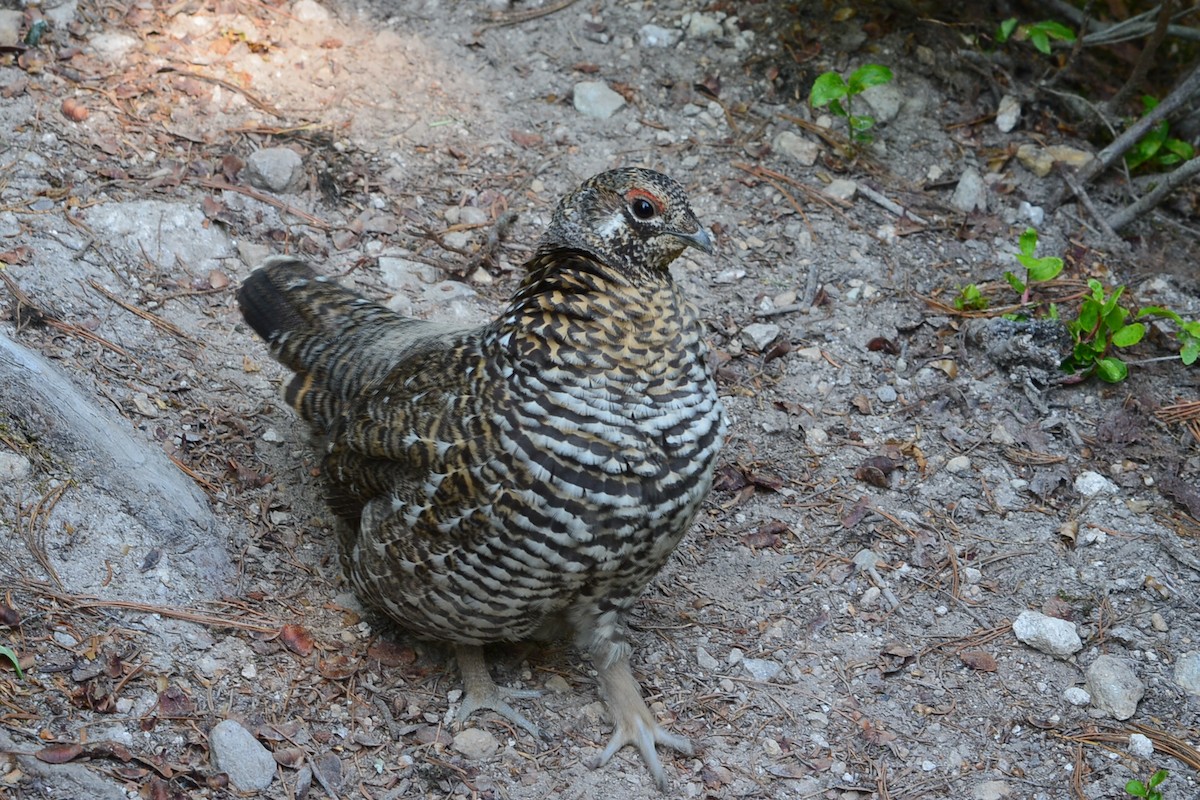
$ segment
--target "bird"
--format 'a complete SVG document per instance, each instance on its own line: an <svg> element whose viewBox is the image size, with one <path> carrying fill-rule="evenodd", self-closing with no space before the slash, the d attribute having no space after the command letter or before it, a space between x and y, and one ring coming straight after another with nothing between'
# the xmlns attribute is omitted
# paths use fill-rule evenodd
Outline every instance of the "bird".
<svg viewBox="0 0 1200 800"><path fill-rule="evenodd" d="M715 385L699 313L672 278L669 265L689 247L712 254L712 241L676 180L649 168L623 167L598 173L561 199L527 263L510 302L494 320L474 327L408 318L357 294L291 256L272 256L246 278L237 295L245 322L267 343L271 355L294 373L284 391L285 400L309 426L321 455L325 501L338 519L341 567L361 599L417 636L452 644L465 689L457 717L461 725L475 710L492 709L536 737L540 731L509 702L538 692L501 687L493 681L483 655L484 645L568 637L590 657L614 730L604 750L588 764L599 768L627 744L635 746L661 790L668 786L657 745L691 755L692 743L660 725L648 709L631 667L627 618L632 606L681 541L711 487L718 455L727 437L730 422Z"/></svg>

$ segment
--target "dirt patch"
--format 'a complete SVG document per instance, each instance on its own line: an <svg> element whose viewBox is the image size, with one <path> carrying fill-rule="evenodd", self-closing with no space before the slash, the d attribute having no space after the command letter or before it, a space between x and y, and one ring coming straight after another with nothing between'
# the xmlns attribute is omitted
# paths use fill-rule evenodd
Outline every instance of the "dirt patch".
<svg viewBox="0 0 1200 800"><path fill-rule="evenodd" d="M1055 133L1049 109L1031 101L1014 131L995 128L996 99L934 25L836 21L785 5L746 5L741 18L679 4L505 8L499 25L481 5L297 2L286 5L229 3L104 5L81 2L46 8L47 39L0 70L4 145L0 244L10 296L0 347L0 575L7 592L0 643L13 649L25 673L1 672L0 784L11 797L230 797L209 734L222 719L236 719L273 753L277 767L262 797L657 797L634 751L589 770L609 731L588 665L568 646L498 648L492 655L499 682L547 691L520 706L553 740L543 743L485 713L463 739L449 723L462 688L449 655L365 614L340 580L329 512L320 504L314 457L278 392L284 375L239 318L233 291L266 254L301 253L325 273L416 316L481 322L500 308L559 196L587 176L614 165L650 165L681 180L719 245L716 257L683 257L675 274L711 323L720 387L735 424L709 504L634 616L634 668L655 714L698 746L694 758L664 754L674 797L1121 798L1126 780L1168 768L1167 797L1196 795L1200 714L1196 422L1179 403L1198 399L1196 373L1173 361L1143 363L1125 385L1063 385L1055 333L963 318L946 306L964 283L1002 286L1021 231L1059 184L1006 157L1024 143L1086 145ZM1042 252L1068 254L1064 300L1092 276L1197 319L1197 243L1171 224L1141 231L1131 250L1102 247L1068 204L1039 224ZM869 62L891 65L897 80L869 100L881 122L876 145L848 160L821 136L803 99L815 74ZM1011 622L1028 609L1073 624L1080 649L1053 655L1039 639L1018 640ZM1116 680L1110 655L1144 693L1128 720L1096 707ZM619 110L576 109L574 87L600 81ZM973 214L954 210L955 192L968 169L981 176ZM1139 357L1168 356L1165 337L1150 337Z"/></svg>

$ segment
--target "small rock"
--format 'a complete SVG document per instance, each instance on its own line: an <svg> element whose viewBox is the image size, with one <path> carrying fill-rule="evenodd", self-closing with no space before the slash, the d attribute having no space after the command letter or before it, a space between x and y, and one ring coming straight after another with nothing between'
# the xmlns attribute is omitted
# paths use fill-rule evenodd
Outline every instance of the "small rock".
<svg viewBox="0 0 1200 800"><path fill-rule="evenodd" d="M739 648L731 648L727 656L727 663L732 666L743 660L744 656L744 652Z"/></svg>
<svg viewBox="0 0 1200 800"><path fill-rule="evenodd" d="M650 47L665 48L674 45L679 39L681 35L679 31L665 28L651 24L645 24L638 31L639 44L644 47Z"/></svg>
<svg viewBox="0 0 1200 800"><path fill-rule="evenodd" d="M1004 781L994 780L984 782L974 787L972 794L972 800L1003 800L1013 795L1013 790L1011 786Z"/></svg>
<svg viewBox="0 0 1200 800"><path fill-rule="evenodd" d="M711 655L703 646L697 646L697 662L700 667L707 671L714 671L719 668L719 663L716 658Z"/></svg>
<svg viewBox="0 0 1200 800"><path fill-rule="evenodd" d="M963 455L959 455L948 460L945 467L946 471L956 475L967 471L970 467L971 463L969 457Z"/></svg>
<svg viewBox="0 0 1200 800"><path fill-rule="evenodd" d="M271 784L276 772L276 763L272 755L248 730L235 720L226 719L214 726L209 737L210 750L214 768L227 774L234 787L243 792L258 792L264 790Z"/></svg>
<svg viewBox="0 0 1200 800"><path fill-rule="evenodd" d="M1131 754L1140 758L1147 759L1152 757L1155 749L1152 740L1140 733L1132 733L1129 739L1129 748Z"/></svg>
<svg viewBox="0 0 1200 800"><path fill-rule="evenodd" d="M991 442L999 445L1006 446L1015 444L1016 440L1015 438L1002 423L997 423L991 431L990 438Z"/></svg>
<svg viewBox="0 0 1200 800"><path fill-rule="evenodd" d="M1041 652L1060 658L1065 658L1079 651L1083 646L1074 623L1028 610L1021 613L1013 623L1012 627L1018 640Z"/></svg>
<svg viewBox="0 0 1200 800"><path fill-rule="evenodd" d="M16 453L0 452L0 484L15 482L26 479L32 472L31 462L24 456Z"/></svg>
<svg viewBox="0 0 1200 800"><path fill-rule="evenodd" d="M1084 689L1080 687L1069 687L1064 690L1062 697L1064 701L1075 706L1087 706L1091 701L1091 695Z"/></svg>
<svg viewBox="0 0 1200 800"><path fill-rule="evenodd" d="M1129 664L1124 660L1108 655L1100 655L1086 671L1086 685L1092 696L1093 706L1118 720L1128 719L1136 713L1138 703L1144 695L1145 687Z"/></svg>
<svg viewBox="0 0 1200 800"><path fill-rule="evenodd" d="M1084 471L1077 476L1073 483L1075 490L1086 497L1091 497L1101 493L1111 494L1118 492L1118 487L1112 481L1100 474L1092 471Z"/></svg>
<svg viewBox="0 0 1200 800"><path fill-rule="evenodd" d="M545 681L544 685L546 689L557 694L562 694L570 691L570 684L560 675L553 675Z"/></svg>
<svg viewBox="0 0 1200 800"><path fill-rule="evenodd" d="M767 659L745 658L742 663L747 672L757 681L764 682L769 681L776 677L782 669L782 663Z"/></svg>
<svg viewBox="0 0 1200 800"><path fill-rule="evenodd" d="M887 123L893 121L898 115L904 99L904 93L892 82L872 86L861 92L860 96L870 106L877 123Z"/></svg>
<svg viewBox="0 0 1200 800"><path fill-rule="evenodd" d="M1044 177L1049 174L1056 162L1060 162L1076 168L1085 165L1094 157L1089 152L1063 146L1054 146L1042 148L1032 144L1023 144L1018 148L1017 155L1018 160L1028 169L1039 177Z"/></svg>
<svg viewBox="0 0 1200 800"><path fill-rule="evenodd" d="M275 428L269 428L262 434L261 439L266 442L275 443L283 442L285 440Z"/></svg>
<svg viewBox="0 0 1200 800"><path fill-rule="evenodd" d="M849 200L854 197L857 191L857 184L851 180L838 178L831 181L823 190L825 194L836 199Z"/></svg>
<svg viewBox="0 0 1200 800"><path fill-rule="evenodd" d="M482 760L496 753L499 748L499 742L495 736L489 732L476 728L470 728L460 732L454 736L452 745L454 749L470 760Z"/></svg>
<svg viewBox="0 0 1200 800"><path fill-rule="evenodd" d="M1021 114L1021 107L1018 99L1010 95L1004 95L1001 99L998 108L996 119L996 126L1002 132L1007 133L1013 130L1020 118Z"/></svg>
<svg viewBox="0 0 1200 800"><path fill-rule="evenodd" d="M1150 619L1152 629L1158 632L1167 632L1169 629L1168 625L1165 620L1159 612L1152 612Z"/></svg>
<svg viewBox="0 0 1200 800"><path fill-rule="evenodd" d="M302 188L306 181L302 160L299 154L287 147L271 147L258 150L248 156L244 174L247 180L252 186L279 194L295 192Z"/></svg>
<svg viewBox="0 0 1200 800"><path fill-rule="evenodd" d="M20 44L20 31L23 23L24 15L23 11L19 9L0 9L0 46L15 48Z"/></svg>
<svg viewBox="0 0 1200 800"><path fill-rule="evenodd" d="M972 168L967 168L963 173L950 200L951 206L965 213L970 213L976 211L986 212L987 206L986 187L982 178L978 171Z"/></svg>
<svg viewBox="0 0 1200 800"><path fill-rule="evenodd" d="M744 346L759 352L765 352L770 345L778 338L781 332L780 326L769 323L753 323L741 329L741 336Z"/></svg>
<svg viewBox="0 0 1200 800"><path fill-rule="evenodd" d="M1018 207L1019 214L1027 219L1035 227L1040 227L1044 221L1045 217L1045 211L1043 207L1031 205L1028 201L1022 200Z"/></svg>
<svg viewBox="0 0 1200 800"><path fill-rule="evenodd" d="M299 0L291 7L291 14L297 21L305 23L328 23L332 18L331 13L325 8L314 0Z"/></svg>
<svg viewBox="0 0 1200 800"><path fill-rule="evenodd" d="M895 388L890 385L883 385L876 389L875 394L880 401L888 404L896 402L898 398L898 394Z"/></svg>
<svg viewBox="0 0 1200 800"><path fill-rule="evenodd" d="M689 38L710 38L720 36L723 30L720 22L713 16L697 12L687 15L686 28L686 33Z"/></svg>
<svg viewBox="0 0 1200 800"><path fill-rule="evenodd" d="M610 117L625 104L625 99L602 82L596 81L585 81L576 84L574 88L573 101L575 109L583 115L605 120Z"/></svg>
<svg viewBox="0 0 1200 800"><path fill-rule="evenodd" d="M270 256L271 252L268 246L241 240L236 245L239 256L245 265L251 267L256 267L263 262L266 258Z"/></svg>
<svg viewBox="0 0 1200 800"><path fill-rule="evenodd" d="M1200 698L1200 651L1191 651L1180 657L1175 666L1174 678L1179 687L1189 694Z"/></svg>
<svg viewBox="0 0 1200 800"><path fill-rule="evenodd" d="M774 137L772 144L774 150L795 160L803 166L813 166L821 150L818 144L791 131L782 131Z"/></svg>
<svg viewBox="0 0 1200 800"><path fill-rule="evenodd" d="M874 608L878 603L882 591L877 586L871 586L864 591L859 600L859 606L864 609Z"/></svg>

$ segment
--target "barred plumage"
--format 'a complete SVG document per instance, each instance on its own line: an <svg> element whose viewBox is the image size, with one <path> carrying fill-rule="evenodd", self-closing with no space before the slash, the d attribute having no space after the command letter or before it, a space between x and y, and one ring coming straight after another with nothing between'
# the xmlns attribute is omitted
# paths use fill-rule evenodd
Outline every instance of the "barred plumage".
<svg viewBox="0 0 1200 800"><path fill-rule="evenodd" d="M420 635L454 643L467 690L459 717L490 707L536 733L488 677L480 646L571 633L592 658L617 729L598 761L603 764L624 744L636 744L661 787L666 785L655 743L690 752L689 742L663 730L651 717L632 676L622 618L688 529L710 485L728 422L705 364L706 351L695 312L671 280L668 266L688 245L710 252L710 242L677 182L656 172L629 167L594 176L560 203L507 310L495 321L480 328L456 328L405 318L343 289L292 258L272 258L248 278L238 294L246 320L270 344L272 355L296 373L286 391L288 401L310 425L324 447L323 476L330 506L344 522L342 565L361 597Z"/></svg>

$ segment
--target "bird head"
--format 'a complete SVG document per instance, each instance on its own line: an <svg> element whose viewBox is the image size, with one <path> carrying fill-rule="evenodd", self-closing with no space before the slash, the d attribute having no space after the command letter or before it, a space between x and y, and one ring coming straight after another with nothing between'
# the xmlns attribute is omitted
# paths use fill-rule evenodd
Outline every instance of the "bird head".
<svg viewBox="0 0 1200 800"><path fill-rule="evenodd" d="M601 173L589 179L561 201L539 246L541 251L565 248L585 251L602 263L621 270L632 278L645 271L662 273L688 246L712 253L712 241L690 207L686 194L678 183L664 174L644 168L620 168Z"/></svg>

